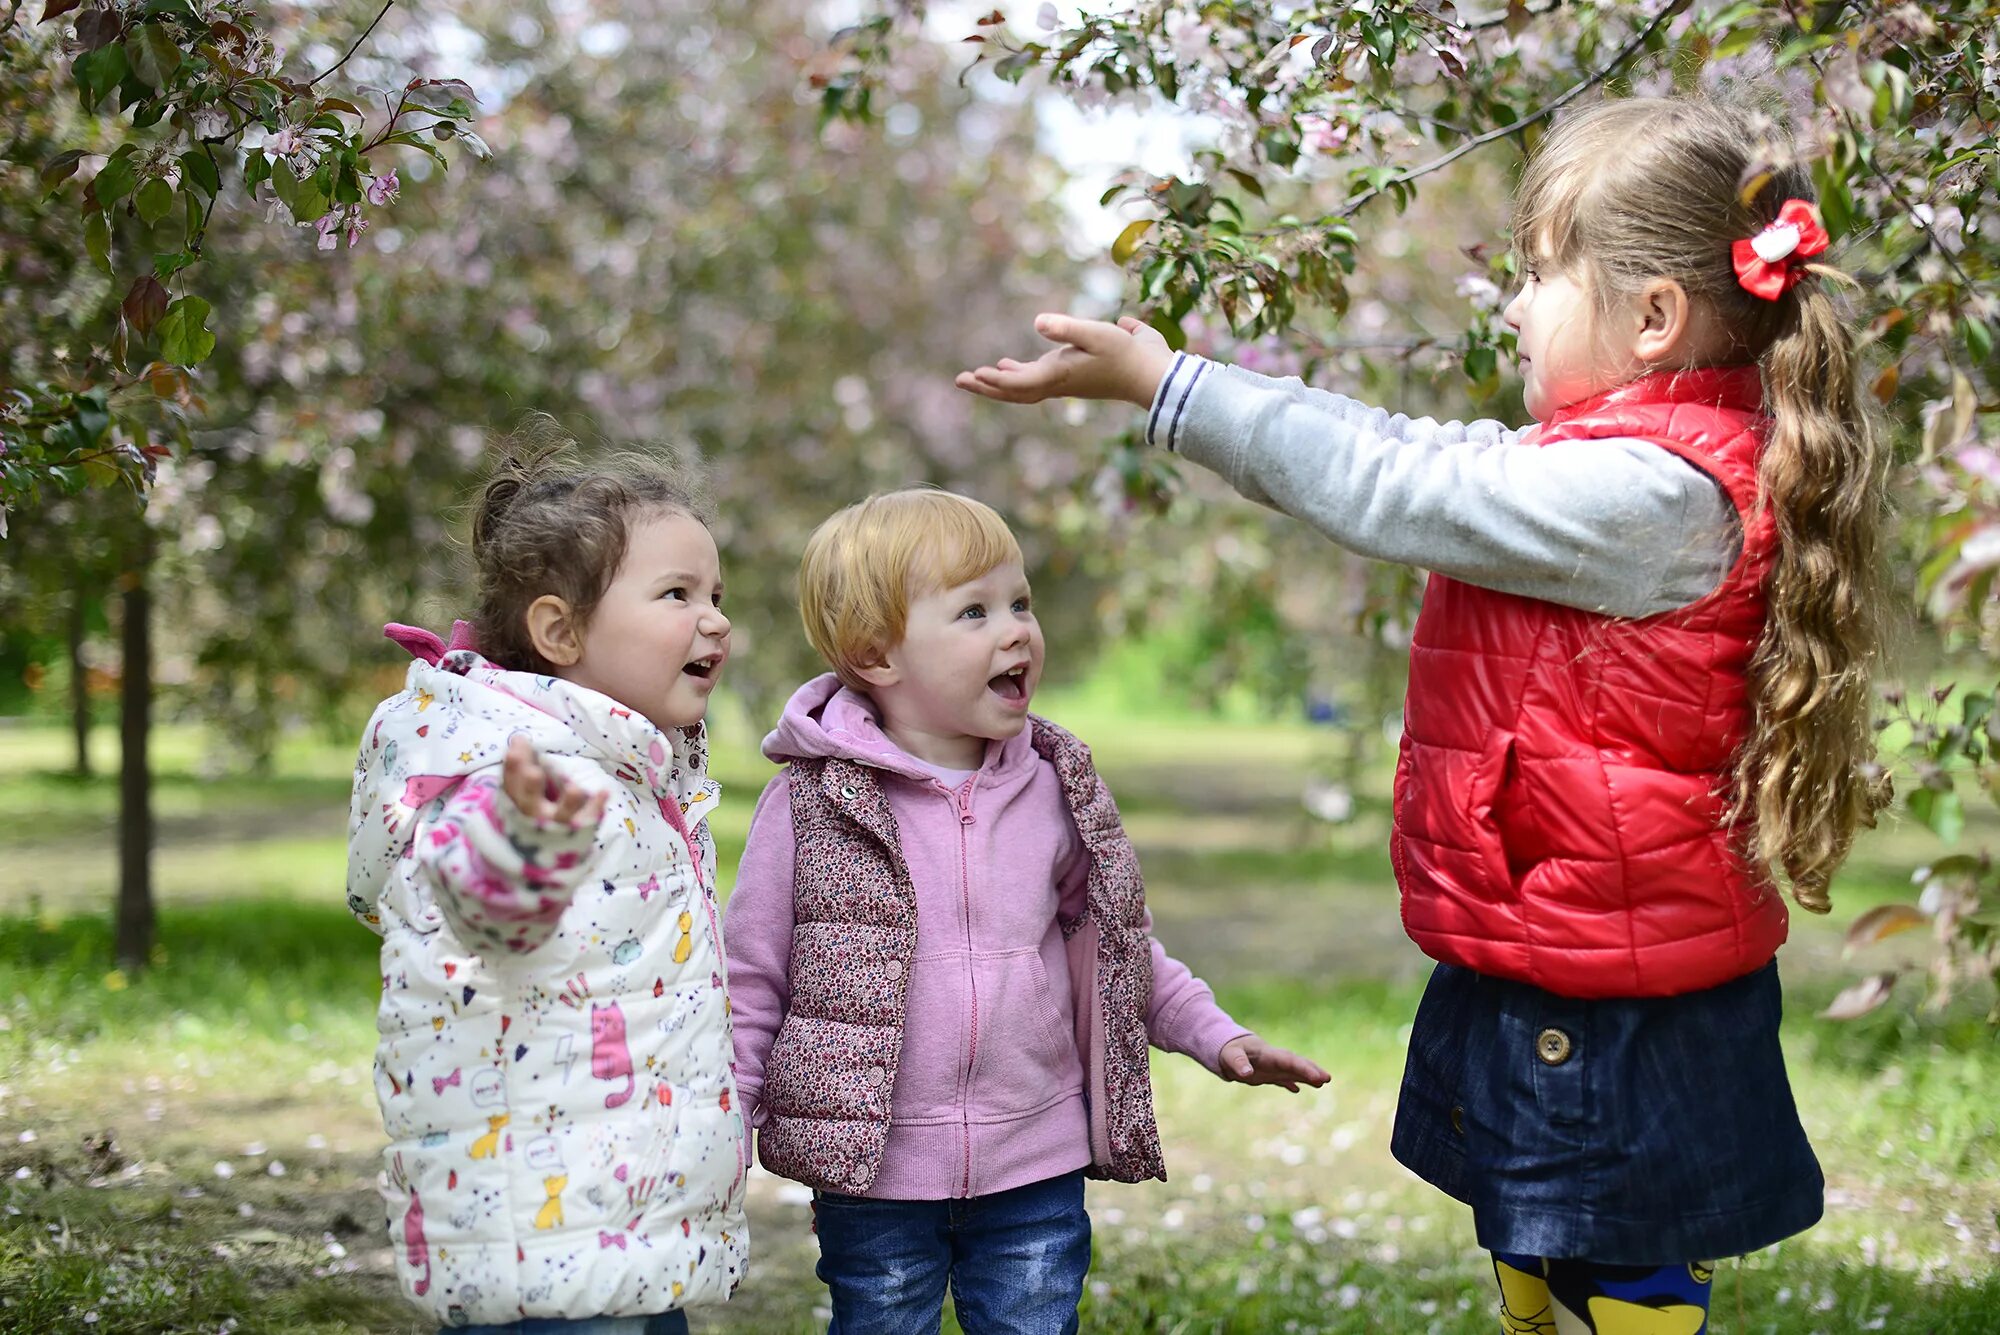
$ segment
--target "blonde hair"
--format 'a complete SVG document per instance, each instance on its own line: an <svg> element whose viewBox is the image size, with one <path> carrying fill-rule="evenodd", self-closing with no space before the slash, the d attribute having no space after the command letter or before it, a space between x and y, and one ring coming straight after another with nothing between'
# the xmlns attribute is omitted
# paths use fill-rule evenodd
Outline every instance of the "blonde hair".
<svg viewBox="0 0 2000 1335"><path fill-rule="evenodd" d="M903 638L911 599L974 580L1001 564L1022 561L1020 546L999 513L977 500L932 488L910 488L871 496L837 512L818 527L806 543L798 578L800 613L809 642L849 688L866 690L858 671Z"/></svg>
<svg viewBox="0 0 2000 1335"><path fill-rule="evenodd" d="M1830 909L1829 882L1880 802L1863 771L1874 752L1870 682L1879 652L1880 570L1887 459L1861 403L1853 337L1819 278L1840 276L1819 265L1778 300L1762 300L1738 284L1731 245L1773 222L1785 200L1815 198L1811 175L1751 112L1696 99L1637 98L1598 104L1561 121L1530 159L1517 194L1513 232L1518 255L1582 278L1602 307L1659 277L1673 278L1734 340L1726 360L1759 362L1771 431L1759 464L1760 503L1773 514L1780 544L1767 582L1767 623L1750 668L1755 720L1737 763L1732 821L1755 820L1746 851L1764 868L1783 873L1799 906L1816 913Z"/></svg>

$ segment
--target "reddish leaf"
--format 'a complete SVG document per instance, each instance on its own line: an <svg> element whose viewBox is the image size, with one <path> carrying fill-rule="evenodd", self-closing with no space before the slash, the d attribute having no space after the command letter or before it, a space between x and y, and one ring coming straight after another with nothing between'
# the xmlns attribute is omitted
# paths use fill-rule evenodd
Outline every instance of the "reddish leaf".
<svg viewBox="0 0 2000 1335"><path fill-rule="evenodd" d="M119 40L124 30L123 20L117 11L109 8L91 9L80 15L76 21L75 28L77 38L85 51L94 51Z"/></svg>
<svg viewBox="0 0 2000 1335"><path fill-rule="evenodd" d="M1927 924L1931 919L1912 905L1891 904L1876 907L1860 915L1851 925L1846 934L1844 951L1849 952L1859 947L1873 944L1903 931Z"/></svg>
<svg viewBox="0 0 2000 1335"><path fill-rule="evenodd" d="M995 26L1005 22L1005 17L1002 11L995 9L976 21L976 26Z"/></svg>
<svg viewBox="0 0 2000 1335"><path fill-rule="evenodd" d="M46 0L45 8L41 21L45 23L66 13L76 8L80 0Z"/></svg>
<svg viewBox="0 0 2000 1335"><path fill-rule="evenodd" d="M136 280L122 303L121 311L126 321L142 335L149 334L165 313L168 303L168 293L158 279L148 273Z"/></svg>
<svg viewBox="0 0 2000 1335"><path fill-rule="evenodd" d="M1878 402L1886 405L1894 398L1900 383L1900 364L1892 363L1881 372L1872 383L1872 391Z"/></svg>
<svg viewBox="0 0 2000 1335"><path fill-rule="evenodd" d="M1868 976L1844 989L1821 1014L1820 1018L1843 1020L1856 1018L1877 1008L1887 999L1898 976L1897 971L1885 971Z"/></svg>

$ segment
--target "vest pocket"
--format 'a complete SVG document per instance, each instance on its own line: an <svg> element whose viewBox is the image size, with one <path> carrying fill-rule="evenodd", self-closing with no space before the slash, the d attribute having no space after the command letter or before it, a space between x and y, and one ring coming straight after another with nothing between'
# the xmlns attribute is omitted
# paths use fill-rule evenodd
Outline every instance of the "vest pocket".
<svg viewBox="0 0 2000 1335"><path fill-rule="evenodd" d="M1466 792L1468 827L1474 845L1473 868L1484 884L1488 898L1495 901L1511 901L1517 896L1505 843L1495 807L1504 788L1515 777L1515 734L1495 731L1488 738L1470 774Z"/></svg>

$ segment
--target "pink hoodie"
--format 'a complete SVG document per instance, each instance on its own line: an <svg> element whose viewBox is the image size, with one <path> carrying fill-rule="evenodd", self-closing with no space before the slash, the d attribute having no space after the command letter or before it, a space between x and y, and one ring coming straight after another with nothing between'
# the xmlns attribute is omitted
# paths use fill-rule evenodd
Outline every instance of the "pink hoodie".
<svg viewBox="0 0 2000 1335"><path fill-rule="evenodd" d="M1068 963L1060 924L1083 911L1088 862L1052 765L1034 751L1028 732L988 747L983 767L954 792L902 751L881 731L872 702L825 674L798 689L762 750L774 762L835 756L876 768L894 815L917 898L917 948L910 967L902 1055L892 1092L890 1130L879 1173L866 1195L887 1199L947 1199L991 1194L1086 1167L1091 1159L1082 1063L1076 1047ZM751 1125L761 1125L765 1064L790 1000L794 847L787 772L772 779L759 801L724 923L740 1094ZM1153 995L1144 1020L1153 1045L1192 1056L1216 1072L1223 1045L1247 1032L1217 1006L1208 987L1153 942Z"/></svg>

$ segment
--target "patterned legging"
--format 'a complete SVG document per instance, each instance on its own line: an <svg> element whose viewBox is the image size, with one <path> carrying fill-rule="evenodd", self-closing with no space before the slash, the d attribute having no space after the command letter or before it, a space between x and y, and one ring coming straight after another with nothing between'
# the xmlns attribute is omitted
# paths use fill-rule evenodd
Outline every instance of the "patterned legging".
<svg viewBox="0 0 2000 1335"><path fill-rule="evenodd" d="M1621 1266L1494 1253L1494 1266L1502 1297L1502 1335L1686 1335L1703 1335L1706 1329L1713 1266L1699 1263L1658 1267Z"/></svg>

